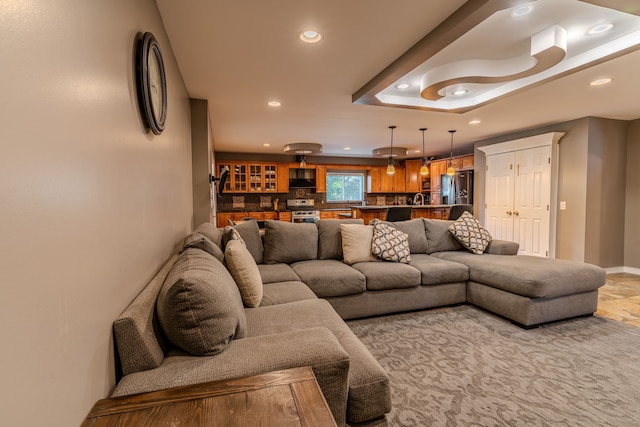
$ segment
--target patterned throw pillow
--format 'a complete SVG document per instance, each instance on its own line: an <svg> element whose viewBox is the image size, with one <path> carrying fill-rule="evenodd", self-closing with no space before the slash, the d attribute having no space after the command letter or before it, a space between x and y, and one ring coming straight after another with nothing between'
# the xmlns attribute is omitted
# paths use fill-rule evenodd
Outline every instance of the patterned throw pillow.
<svg viewBox="0 0 640 427"><path fill-rule="evenodd" d="M239 241L246 246L246 243L239 233L235 228L231 228L230 233L229 239L232 240L237 240Z"/></svg>
<svg viewBox="0 0 640 427"><path fill-rule="evenodd" d="M465 211L449 228L449 230L458 241L470 251L475 254L482 254L491 241L492 238L490 234L477 220L473 215Z"/></svg>
<svg viewBox="0 0 640 427"><path fill-rule="evenodd" d="M396 262L407 263L411 260L408 235L392 226L375 219L369 224L373 226L372 253L384 260Z"/></svg>

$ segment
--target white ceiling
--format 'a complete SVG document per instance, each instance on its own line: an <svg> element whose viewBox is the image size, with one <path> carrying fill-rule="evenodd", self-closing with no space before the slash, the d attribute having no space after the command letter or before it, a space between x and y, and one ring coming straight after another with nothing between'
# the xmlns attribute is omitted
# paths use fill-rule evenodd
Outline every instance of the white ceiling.
<svg viewBox="0 0 640 427"><path fill-rule="evenodd" d="M352 104L352 95L464 4L463 0L430 1L418 0L272 0L191 0L183 2L156 0L189 94L193 98L208 99L215 151L283 154L284 145L293 142L317 142L324 146L324 155L369 157L372 149L389 145L389 125L396 125L393 143L418 151L421 147L420 127L427 127L425 155L438 157L449 153L449 129L457 129L454 151L469 151L474 141L498 135L588 116L628 120L640 118L640 88L637 71L640 67L640 50L567 76L520 91L463 114ZM597 1L639 14L640 0ZM298 40L298 33L308 29L319 31L324 36L318 44L305 44ZM613 77L613 82L607 86L591 87L588 82L604 76ZM282 101L280 108L266 106L269 100ZM470 119L481 119L480 125L469 125ZM411 152L413 158L421 154Z"/></svg>

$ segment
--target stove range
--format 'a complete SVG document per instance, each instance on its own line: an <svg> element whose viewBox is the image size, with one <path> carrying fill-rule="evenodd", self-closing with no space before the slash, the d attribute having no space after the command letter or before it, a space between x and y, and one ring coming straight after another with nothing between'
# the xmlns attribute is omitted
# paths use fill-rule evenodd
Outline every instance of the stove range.
<svg viewBox="0 0 640 427"><path fill-rule="evenodd" d="M287 201L287 207L292 213L291 217L293 223L313 223L320 219L320 213L318 209L313 209L314 205L314 199L291 199Z"/></svg>

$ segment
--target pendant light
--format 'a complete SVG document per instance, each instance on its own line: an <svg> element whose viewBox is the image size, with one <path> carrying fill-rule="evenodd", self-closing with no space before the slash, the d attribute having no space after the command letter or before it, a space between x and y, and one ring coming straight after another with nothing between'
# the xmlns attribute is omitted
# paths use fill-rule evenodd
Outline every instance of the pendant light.
<svg viewBox="0 0 640 427"><path fill-rule="evenodd" d="M302 168L306 168L306 155L301 155L300 158L300 162L299 167Z"/></svg>
<svg viewBox="0 0 640 427"><path fill-rule="evenodd" d="M389 175L394 175L395 173L395 168L393 164L393 130L397 127L393 125L388 127L391 129L391 135L390 154L388 160L386 173Z"/></svg>
<svg viewBox="0 0 640 427"><path fill-rule="evenodd" d="M424 132L428 129L426 128L422 128L418 129L422 132L422 161L421 166L419 172L421 176L428 176L429 174L429 170L427 166L427 159L425 155L424 134Z"/></svg>
<svg viewBox="0 0 640 427"><path fill-rule="evenodd" d="M448 163L448 167L446 173L449 176L454 176L456 173L455 169L453 166L453 136L456 131L457 130L448 130L451 135L451 147L450 158Z"/></svg>

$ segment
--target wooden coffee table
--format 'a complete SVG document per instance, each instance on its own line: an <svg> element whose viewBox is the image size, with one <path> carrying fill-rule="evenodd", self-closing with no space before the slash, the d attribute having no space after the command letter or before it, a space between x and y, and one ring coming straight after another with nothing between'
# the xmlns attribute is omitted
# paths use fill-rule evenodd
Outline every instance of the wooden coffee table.
<svg viewBox="0 0 640 427"><path fill-rule="evenodd" d="M217 381L128 396L98 400L81 426L94 426L244 426L337 426L312 371L308 366L263 374L237 379Z"/></svg>

